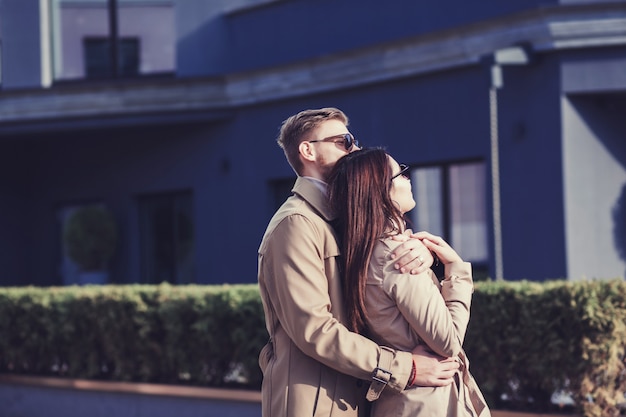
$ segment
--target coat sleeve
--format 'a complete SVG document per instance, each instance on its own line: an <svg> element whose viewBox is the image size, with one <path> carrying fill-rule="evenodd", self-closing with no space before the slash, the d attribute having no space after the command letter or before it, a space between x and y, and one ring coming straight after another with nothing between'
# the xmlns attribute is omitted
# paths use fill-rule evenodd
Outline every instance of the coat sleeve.
<svg viewBox="0 0 626 417"><path fill-rule="evenodd" d="M441 292L455 324L461 344L463 343L469 321L472 295L474 290L471 269L471 264L467 262L459 262L445 265L445 277L441 282Z"/></svg>
<svg viewBox="0 0 626 417"><path fill-rule="evenodd" d="M273 243L260 255L259 273L263 278L269 300L277 320L293 342L302 352L325 365L343 373L365 380L371 379L373 370L378 366L381 348L369 339L350 331L338 321L331 311L331 302L326 267L331 266L336 267L334 260L326 265L324 250L320 243L323 239L321 232L309 219L301 215L291 215L282 220L273 231L271 238ZM404 389L408 381L412 360L409 352L396 352L390 370L392 374L389 387L399 391Z"/></svg>
<svg viewBox="0 0 626 417"><path fill-rule="evenodd" d="M433 272L429 270L417 275L402 274L393 267L393 260L387 260L384 266L384 290L395 302L402 315L407 321L412 329L433 351L442 356L447 357L457 356L461 351L467 325L469 321L470 306L473 289L470 264L465 262L448 266L446 272L448 274L440 286Z"/></svg>

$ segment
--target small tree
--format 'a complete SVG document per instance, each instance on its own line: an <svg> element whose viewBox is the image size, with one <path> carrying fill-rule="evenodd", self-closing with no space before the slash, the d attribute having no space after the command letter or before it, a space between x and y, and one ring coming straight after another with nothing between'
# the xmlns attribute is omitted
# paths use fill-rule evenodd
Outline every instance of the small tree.
<svg viewBox="0 0 626 417"><path fill-rule="evenodd" d="M110 211L100 205L89 205L77 209L70 217L66 223L63 236L67 251L67 255L79 266L82 271L101 271L106 269L106 264L114 253L117 241L117 231L115 221Z"/></svg>

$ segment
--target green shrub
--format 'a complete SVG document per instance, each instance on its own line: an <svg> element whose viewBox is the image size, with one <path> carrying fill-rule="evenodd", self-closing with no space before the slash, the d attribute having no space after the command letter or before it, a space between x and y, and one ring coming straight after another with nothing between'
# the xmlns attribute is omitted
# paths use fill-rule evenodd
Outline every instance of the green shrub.
<svg viewBox="0 0 626 417"><path fill-rule="evenodd" d="M542 412L557 411L558 407L551 403L551 394L561 391L569 393L575 401L575 410L586 416L593 417L618 416L623 403L626 390L625 352L626 344L626 284L622 281L599 282L595 281L575 282L554 281L542 283L520 282L490 282L477 284L472 304L472 314L465 343L465 347L472 364L472 372L492 407Z"/></svg>
<svg viewBox="0 0 626 417"><path fill-rule="evenodd" d="M199 285L173 286L164 284L157 286L144 285L47 288L0 288L0 372L110 380L260 388L261 376L257 362L258 353L267 339L258 285L206 286ZM574 282L557 281L544 283L522 282L477 282L465 347L471 362L471 369L491 407L540 412L553 412L559 409L550 401L553 392L566 391L575 400L574 411L588 417L618 416L626 390L626 284L622 281L598 282Z"/></svg>
<svg viewBox="0 0 626 417"><path fill-rule="evenodd" d="M109 210L99 205L89 205L78 208L69 218L65 226L63 237L69 257L84 271L96 271L105 270L107 262L114 253L117 240L117 232L115 220Z"/></svg>
<svg viewBox="0 0 626 417"><path fill-rule="evenodd" d="M258 388L262 379L255 359L267 338L257 285L209 286L172 286L165 284L157 286L102 286L51 288L0 288L0 372L62 376L93 379L171 383Z"/></svg>

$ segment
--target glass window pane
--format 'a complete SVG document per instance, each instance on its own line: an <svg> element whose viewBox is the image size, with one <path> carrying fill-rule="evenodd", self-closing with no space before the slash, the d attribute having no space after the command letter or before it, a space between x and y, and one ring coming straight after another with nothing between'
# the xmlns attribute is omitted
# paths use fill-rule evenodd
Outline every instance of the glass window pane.
<svg viewBox="0 0 626 417"><path fill-rule="evenodd" d="M106 209L106 205L99 203L93 203L89 204L75 204L63 205L57 212L57 216L60 226L59 230L60 234L61 262L59 267L59 271L63 285L92 284L104 284L113 282L109 274L108 262L103 263L101 268L97 268L94 271L93 268L86 269L83 264L83 268L70 257L69 250L64 236L67 225L73 215L80 209L90 206L95 206Z"/></svg>
<svg viewBox="0 0 626 417"><path fill-rule="evenodd" d="M139 47L138 56L138 73L143 74L173 72L175 68L175 39L174 10L172 1L138 0L118 0L119 37L123 39L136 39Z"/></svg>
<svg viewBox="0 0 626 417"><path fill-rule="evenodd" d="M473 262L487 261L487 238L485 180L485 166L483 162L473 163L454 165L450 167L449 176L449 191L451 232L450 243L465 260Z"/></svg>
<svg viewBox="0 0 626 417"><path fill-rule="evenodd" d="M173 1L169 0L118 0L116 13L117 35L116 39L110 32L110 0L50 0L52 5L51 10L52 45L55 80L67 80L116 75L120 77L154 73L173 72L175 68L175 37ZM116 47L118 64L115 72L112 66L112 59L106 52L110 51L114 42ZM104 40L97 48L92 41L97 39Z"/></svg>
<svg viewBox="0 0 626 417"><path fill-rule="evenodd" d="M105 78L114 76L112 69L111 57L110 53L111 43L109 38L95 38L89 37L84 39L84 49L85 73L87 78ZM124 38L119 40L118 59L118 75L129 77L138 75L139 61L139 39L134 39Z"/></svg>
<svg viewBox="0 0 626 417"><path fill-rule="evenodd" d="M139 72L139 56L140 48L139 39L133 38L122 38L119 45L118 74L122 76L136 76Z"/></svg>
<svg viewBox="0 0 626 417"><path fill-rule="evenodd" d="M87 78L101 78L110 77L113 75L111 70L110 61L110 43L108 38L94 38L90 37L85 39L84 40L84 49L85 73Z"/></svg>
<svg viewBox="0 0 626 417"><path fill-rule="evenodd" d="M442 170L440 167L425 167L423 168L416 168L411 171L411 175L412 187L416 204L415 208L409 214L414 231L420 231L424 230L439 236L444 236L444 210L443 203Z"/></svg>
<svg viewBox="0 0 626 417"><path fill-rule="evenodd" d="M86 69L83 45L85 39L92 38L102 39L109 38L108 0L52 0L52 16L54 76L55 80L64 80L84 78Z"/></svg>
<svg viewBox="0 0 626 417"><path fill-rule="evenodd" d="M175 246L176 266L176 282L180 284L195 282L195 245L193 216L192 197L191 193L185 193L177 196L174 201Z"/></svg>
<svg viewBox="0 0 626 417"><path fill-rule="evenodd" d="M193 232L192 200L191 193L184 192L142 197L139 202L140 240L141 248L142 283L156 283L167 282L180 284L194 282L194 266L195 242Z"/></svg>

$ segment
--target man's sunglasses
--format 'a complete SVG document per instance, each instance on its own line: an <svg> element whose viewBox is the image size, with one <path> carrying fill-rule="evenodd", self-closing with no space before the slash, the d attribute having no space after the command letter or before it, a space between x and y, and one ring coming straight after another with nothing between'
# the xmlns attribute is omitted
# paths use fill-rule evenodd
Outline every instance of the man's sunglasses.
<svg viewBox="0 0 626 417"><path fill-rule="evenodd" d="M391 177L391 180L395 179L397 177L402 175L408 178L408 177L406 174L407 172L410 168L410 166L403 164L399 164L400 171L396 174Z"/></svg>
<svg viewBox="0 0 626 417"><path fill-rule="evenodd" d="M327 142L340 143L340 141L343 141L343 145L346 151L350 151L353 145L359 147L359 143L354 137L351 133L347 133L343 134L337 135L318 140L313 140L307 141L311 143L316 142Z"/></svg>

